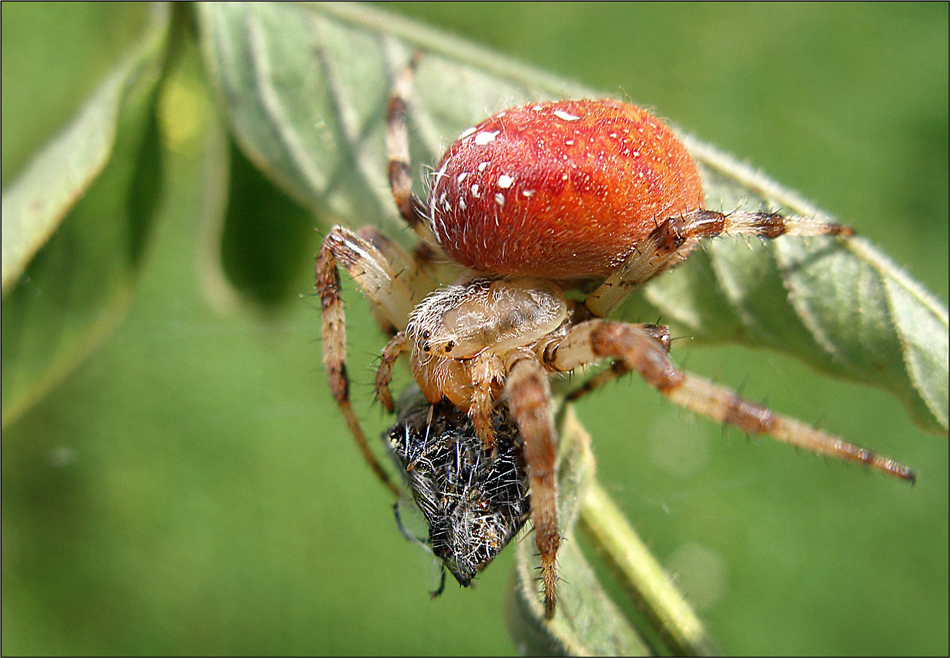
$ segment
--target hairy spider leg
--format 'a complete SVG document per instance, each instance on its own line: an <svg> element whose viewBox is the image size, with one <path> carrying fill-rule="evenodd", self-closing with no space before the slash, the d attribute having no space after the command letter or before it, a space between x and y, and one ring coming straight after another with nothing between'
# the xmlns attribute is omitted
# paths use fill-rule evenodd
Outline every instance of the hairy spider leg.
<svg viewBox="0 0 950 658"><path fill-rule="evenodd" d="M419 243L411 255L399 244L390 239L373 226L364 226L357 231L357 236L374 246L396 276L409 290L414 304L420 301L437 287L437 279L433 274L434 265L429 259L429 255L424 243ZM377 319L384 333L391 336L397 331L394 327L388 326L388 322L377 313Z"/></svg>
<svg viewBox="0 0 950 658"><path fill-rule="evenodd" d="M363 456L383 483L398 497L400 490L392 482L373 454L349 399L349 381L346 370L346 328L338 265L347 271L366 297L378 308L386 322L399 331L404 330L408 316L413 307L412 294L376 247L344 227L334 226L326 236L317 259L315 269L316 290L320 297L322 313L323 361L332 393Z"/></svg>
<svg viewBox="0 0 950 658"><path fill-rule="evenodd" d="M556 463L558 438L551 413L551 394L546 372L534 355L519 354L510 365L505 389L510 411L524 439L524 448L530 484L531 511L536 543L540 555L541 573L545 599L545 614L548 619L554 617L556 596L556 557L560 541L558 521Z"/></svg>
<svg viewBox="0 0 950 658"><path fill-rule="evenodd" d="M595 374L572 389L566 394L565 399L572 402L576 401L597 389L631 372L630 366L621 359L612 361L608 367ZM668 327L660 325L638 323L633 325L652 337L668 354L671 346L671 340Z"/></svg>
<svg viewBox="0 0 950 658"><path fill-rule="evenodd" d="M500 358L488 350L486 350L472 360L471 374L472 378L471 406L468 412L469 417L473 420L477 435L481 440L486 450L494 450L496 442L492 420L494 405L499 392L497 387L504 384L506 370Z"/></svg>
<svg viewBox="0 0 950 658"><path fill-rule="evenodd" d="M416 234L428 245L437 250L437 242L428 225L425 203L412 192L412 181L409 152L407 107L416 67L422 51L417 51L394 83L389 101L386 140L389 163L389 172L391 188L394 200L401 215Z"/></svg>
<svg viewBox="0 0 950 658"><path fill-rule="evenodd" d="M861 464L885 474L913 483L916 477L911 469L895 461L816 429L792 418L775 413L765 406L740 398L733 392L696 375L678 369L656 341L636 326L616 321L591 320L573 327L561 341L557 349L546 351L553 356L549 365L554 370L568 371L594 361L606 358L621 359L633 370L637 370L644 380L673 402L723 424L730 424L749 434L758 435L763 434L790 445L848 462Z"/></svg>
<svg viewBox="0 0 950 658"><path fill-rule="evenodd" d="M387 412L392 413L396 411L389 385L392 375L392 370L402 352L411 350L412 346L411 342L402 330L394 335L383 349L381 355L380 364L376 372L375 389L377 399Z"/></svg>
<svg viewBox="0 0 950 658"><path fill-rule="evenodd" d="M699 240L721 236L753 236L771 240L782 235L799 236L852 236L855 232L849 227L829 221L798 216L784 216L777 213L737 211L729 213L700 209L681 216L670 217L660 221L648 237L639 243L623 264L619 267L596 289L585 299L585 306L595 317L606 317L624 298L633 289L685 259Z"/></svg>

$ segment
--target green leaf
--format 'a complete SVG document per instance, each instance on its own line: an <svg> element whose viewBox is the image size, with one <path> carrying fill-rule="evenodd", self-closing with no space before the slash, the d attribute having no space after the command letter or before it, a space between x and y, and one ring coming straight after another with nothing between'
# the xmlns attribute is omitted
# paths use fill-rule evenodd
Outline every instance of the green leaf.
<svg viewBox="0 0 950 658"><path fill-rule="evenodd" d="M5 188L2 202L4 311L2 321L3 425L8 424L79 362L117 324L130 298L134 279L142 260L160 189L161 169L155 107L171 16L167 6L156 5L136 45L117 63L67 128L42 149L14 182Z"/></svg>
<svg viewBox="0 0 950 658"><path fill-rule="evenodd" d="M223 273L238 291L266 308L272 307L287 299L298 300L297 277L301 264L311 258L317 248L311 213L294 202L292 198L278 189L244 155L232 142L230 146L230 192L228 205L220 231L220 241L206 246L218 249L207 260L208 265L222 267Z"/></svg>
<svg viewBox="0 0 950 658"><path fill-rule="evenodd" d="M236 139L251 160L304 205L318 213L325 228L334 223L379 225L398 239L409 240L389 195L383 125L390 86L415 49L425 49L410 102L412 158L420 167L435 161L455 135L492 111L533 98L604 95L572 85L405 20L367 8L336 5L211 5L198 6L205 59L219 88ZM912 419L923 429L939 433L947 430L947 362L948 322L946 309L864 240L785 239L761 247L728 240L712 241L678 269L656 280L621 306L619 317L634 319L662 316L677 332L700 342L737 341L787 352L825 372L885 388L904 403ZM767 206L805 215L826 215L744 165L681 133L703 172L709 205L726 208Z"/></svg>

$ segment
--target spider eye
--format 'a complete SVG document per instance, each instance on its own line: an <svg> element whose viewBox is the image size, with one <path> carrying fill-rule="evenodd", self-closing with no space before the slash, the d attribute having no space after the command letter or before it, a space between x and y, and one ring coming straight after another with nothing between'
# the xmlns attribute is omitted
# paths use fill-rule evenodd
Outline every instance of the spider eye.
<svg viewBox="0 0 950 658"><path fill-rule="evenodd" d="M445 349L446 353L450 352L454 349L456 345L455 341L451 340L446 344Z"/></svg>
<svg viewBox="0 0 950 658"><path fill-rule="evenodd" d="M428 330L424 330L422 333L422 338L426 340L428 340L431 336L431 332Z"/></svg>

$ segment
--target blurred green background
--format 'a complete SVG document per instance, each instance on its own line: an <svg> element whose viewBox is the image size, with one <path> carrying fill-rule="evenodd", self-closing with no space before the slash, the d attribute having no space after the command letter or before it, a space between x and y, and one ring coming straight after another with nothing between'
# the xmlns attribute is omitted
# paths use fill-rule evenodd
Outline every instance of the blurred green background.
<svg viewBox="0 0 950 658"><path fill-rule="evenodd" d="M222 314L209 304L200 266L206 199L201 135L216 118L201 85L200 61L192 47L177 65L163 104L169 192L140 287L122 324L85 363L34 408L4 430L2 445L2 653L155 653L476 654L512 652L501 609L512 558L506 551L469 592L450 585L441 599L428 601L432 564L396 529L387 495L364 465L333 405L320 366L318 303L311 295L312 261L296 262L295 293L278 305ZM675 345L679 362L790 413L913 465L920 478L914 488L722 429L672 407L637 380L626 379L578 405L593 438L602 481L690 597L727 654L947 654L948 466L946 438L923 434L911 425L899 404L879 391L824 378L782 356L736 348L692 349L684 339ZM551 72L644 104L698 136L751 162L871 238L942 300L947 300L947 221L948 13L946 4L691 5L431 3L387 6ZM30 153L64 124L142 20L136 9L109 5L13 5L2 3L3 183L11 181ZM388 423L370 401L373 357L382 344L356 295L350 295L352 373L357 407L374 434ZM279 211L260 221L281 222Z"/></svg>

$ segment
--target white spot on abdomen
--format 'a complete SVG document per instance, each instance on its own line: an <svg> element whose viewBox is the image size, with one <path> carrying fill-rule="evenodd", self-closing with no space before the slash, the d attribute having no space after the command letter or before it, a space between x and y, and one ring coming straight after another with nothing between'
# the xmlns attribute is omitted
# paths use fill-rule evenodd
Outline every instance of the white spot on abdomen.
<svg viewBox="0 0 950 658"><path fill-rule="evenodd" d="M565 111L558 109L560 110L554 110L553 114L559 118L566 121L574 121L579 119L580 117L571 114Z"/></svg>
<svg viewBox="0 0 950 658"><path fill-rule="evenodd" d="M500 131L493 131L491 132L480 132L475 136L474 140L475 144L480 146L485 145L495 140Z"/></svg>
<svg viewBox="0 0 950 658"><path fill-rule="evenodd" d="M445 162L432 179L432 187L433 191L438 187L441 179L444 175L449 162ZM434 193L430 195L429 202L429 218L435 218L436 214L436 198Z"/></svg>
<svg viewBox="0 0 950 658"><path fill-rule="evenodd" d="M498 187L505 189L510 187L514 181L513 177L503 174L498 178L497 183Z"/></svg>
<svg viewBox="0 0 950 658"><path fill-rule="evenodd" d="M499 206L503 206L505 201L504 195L500 193L496 193L495 197L495 201Z"/></svg>

